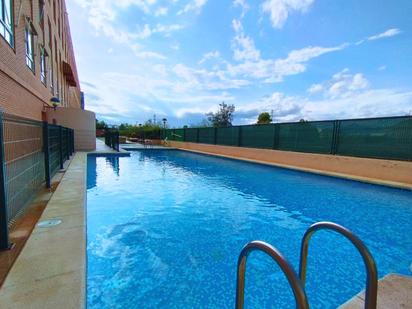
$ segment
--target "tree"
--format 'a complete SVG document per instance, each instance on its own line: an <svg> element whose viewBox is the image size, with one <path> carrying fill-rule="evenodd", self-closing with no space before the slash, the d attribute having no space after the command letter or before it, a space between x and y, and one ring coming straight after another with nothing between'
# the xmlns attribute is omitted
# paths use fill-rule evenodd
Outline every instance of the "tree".
<svg viewBox="0 0 412 309"><path fill-rule="evenodd" d="M264 112L260 113L258 117L257 124L268 124L272 122L271 115L267 112Z"/></svg>
<svg viewBox="0 0 412 309"><path fill-rule="evenodd" d="M214 126L212 127L228 127L232 126L233 116L234 111L235 113L235 107L233 104L229 105L224 102L222 102L219 106L219 110L215 113L212 112L205 115L207 116L209 122Z"/></svg>
<svg viewBox="0 0 412 309"><path fill-rule="evenodd" d="M100 121L96 119L96 129L104 129L108 128L108 125L103 121L104 120Z"/></svg>

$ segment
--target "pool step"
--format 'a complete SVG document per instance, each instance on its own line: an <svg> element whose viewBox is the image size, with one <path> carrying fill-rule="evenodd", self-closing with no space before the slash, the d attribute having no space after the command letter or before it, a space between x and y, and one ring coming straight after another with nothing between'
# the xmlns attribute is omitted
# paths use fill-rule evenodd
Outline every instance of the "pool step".
<svg viewBox="0 0 412 309"><path fill-rule="evenodd" d="M380 279L378 283L378 287L377 308L380 309L388 308L395 309L401 309L412 308L412 277L410 276L395 274L387 274L384 278ZM340 306L339 309L359 309L364 308L364 291L362 291L347 302Z"/></svg>

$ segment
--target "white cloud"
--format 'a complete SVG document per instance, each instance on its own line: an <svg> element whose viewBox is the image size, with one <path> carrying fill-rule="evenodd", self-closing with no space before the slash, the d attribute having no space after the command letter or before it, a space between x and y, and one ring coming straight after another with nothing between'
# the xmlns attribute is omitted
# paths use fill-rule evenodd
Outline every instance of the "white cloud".
<svg viewBox="0 0 412 309"><path fill-rule="evenodd" d="M244 32L243 31L243 27L241 21L237 19L233 19L232 22L232 27L236 33Z"/></svg>
<svg viewBox="0 0 412 309"><path fill-rule="evenodd" d="M410 109L410 103L412 100L412 91L397 89L365 89L358 92L352 92L349 96L333 98L325 97L316 100L303 96L290 96L279 92L275 92L258 100L245 105L238 109L239 114L250 114L249 118L240 119L241 123L252 123L256 122L257 116L260 112L273 110L274 118L275 122L298 121L301 119L310 120L327 120L351 118L362 118L386 116L407 115Z"/></svg>
<svg viewBox="0 0 412 309"><path fill-rule="evenodd" d="M260 58L260 51L256 49L254 41L248 36L242 33L241 33L237 35L236 35L232 42L234 54L234 59L237 61L249 60L254 61L258 61Z"/></svg>
<svg viewBox="0 0 412 309"><path fill-rule="evenodd" d="M87 9L88 15L88 20L98 34L101 33L113 40L113 42L126 45L140 58L145 58L166 59L166 57L158 52L145 50L140 41L148 38L157 33L167 37L173 32L183 29L183 26L179 24L171 24L169 25L157 24L153 26L146 24L137 27L137 31L131 31L127 30L118 23L118 10L126 8L130 6L136 6L149 15L151 8L158 2L155 0L121 0L117 1L101 0L75 0L82 8Z"/></svg>
<svg viewBox="0 0 412 309"><path fill-rule="evenodd" d="M247 12L250 8L246 1L247 0L234 0L233 3L234 6L237 7L241 7L242 11L241 16L242 19L246 14Z"/></svg>
<svg viewBox="0 0 412 309"><path fill-rule="evenodd" d="M314 84L312 85L311 85L309 89L308 88L308 92L311 94L314 94L322 92L324 89L323 85L321 84Z"/></svg>
<svg viewBox="0 0 412 309"><path fill-rule="evenodd" d="M296 50L291 51L286 58L270 59L263 59L255 56L255 61L250 61L250 58L243 62L237 65L228 64L228 73L231 75L238 75L250 77L257 79L263 79L264 82L269 83L282 82L285 76L295 75L306 71L307 63L312 59L320 56L324 54L341 50L347 47L349 45L344 44L334 47L329 47L311 46Z"/></svg>
<svg viewBox="0 0 412 309"><path fill-rule="evenodd" d="M169 35L173 32L178 31L184 28L184 26L179 24L168 24L170 25L157 24L155 28L153 29L153 33L162 33L168 36Z"/></svg>
<svg viewBox="0 0 412 309"><path fill-rule="evenodd" d="M180 92L190 91L197 90L217 90L236 89L250 84L250 81L244 79L232 78L228 77L225 71L221 70L215 70L211 71L204 69L194 69L187 66L183 64L178 64L174 66L173 71L180 80L175 89L179 89Z"/></svg>
<svg viewBox="0 0 412 309"><path fill-rule="evenodd" d="M382 65L378 67L378 71L383 71L387 69L387 66L386 65Z"/></svg>
<svg viewBox="0 0 412 309"><path fill-rule="evenodd" d="M391 37L395 36L401 33L401 31L397 28L393 28L386 30L386 31L379 34L368 37L367 40L371 41L372 40L376 40Z"/></svg>
<svg viewBox="0 0 412 309"><path fill-rule="evenodd" d="M156 10L154 13L154 14L156 17L160 16L164 16L168 14L168 8L166 7L161 7L157 9Z"/></svg>
<svg viewBox="0 0 412 309"><path fill-rule="evenodd" d="M266 0L262 5L262 11L270 15L271 23L274 28L282 28L288 18L290 13L294 11L304 13L309 9L312 4L313 4L314 0Z"/></svg>
<svg viewBox="0 0 412 309"><path fill-rule="evenodd" d="M164 60L168 58L162 54L150 51L136 51L135 53L136 57L144 59L153 59Z"/></svg>
<svg viewBox="0 0 412 309"><path fill-rule="evenodd" d="M354 93L358 93L368 88L370 83L361 73L352 74L347 68L337 73L332 76L331 80L325 82L321 84L315 84L311 86L307 91L311 94L322 93L325 97L333 99L340 98L346 98L354 95Z"/></svg>
<svg viewBox="0 0 412 309"><path fill-rule="evenodd" d="M202 59L198 62L198 64L202 64L208 60L211 59L216 58L220 58L220 54L219 51L212 51L210 52L209 52L203 55Z"/></svg>
<svg viewBox="0 0 412 309"><path fill-rule="evenodd" d="M202 8L207 2L209 0L190 0L192 1L185 5L185 6L182 10L178 11L177 15L180 15L185 14L192 11L196 13L197 14L199 14Z"/></svg>
<svg viewBox="0 0 412 309"><path fill-rule="evenodd" d="M264 82L271 83L281 82L285 76L298 74L304 72L307 67L307 63L312 59L320 56L324 54L341 50L349 46L347 43L332 47L310 46L300 49L291 51L286 58L270 59L266 59L262 58L260 50L256 47L253 39L245 34L243 26L241 21L237 19L232 19L232 27L236 33L232 41L233 59L241 63L235 64L227 63L226 73L231 76L239 76L256 79L263 79Z"/></svg>
<svg viewBox="0 0 412 309"><path fill-rule="evenodd" d="M171 49L175 50L179 50L180 48L180 44L177 42L175 42L171 44L170 47Z"/></svg>

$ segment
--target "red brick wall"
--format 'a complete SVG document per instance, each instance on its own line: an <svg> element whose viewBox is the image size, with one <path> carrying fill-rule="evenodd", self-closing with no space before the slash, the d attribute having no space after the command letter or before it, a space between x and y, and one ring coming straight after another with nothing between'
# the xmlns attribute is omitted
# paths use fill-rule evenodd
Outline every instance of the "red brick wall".
<svg viewBox="0 0 412 309"><path fill-rule="evenodd" d="M70 32L67 13L64 0L50 0L45 0L44 15L44 34L39 20L39 0L30 0L22 1L14 0L14 44L12 48L0 34L0 106L5 112L34 119L41 120L43 104L47 104L52 96L57 96L57 79L59 84L59 97L64 106L76 108L80 108L80 90ZM25 16L30 17L38 35L34 37L35 69L33 73L26 65L25 46L25 33L26 21ZM39 45L44 45L46 52L50 56L46 58L47 86L40 81L40 50ZM69 63L75 76L77 87L72 87L68 85L62 71L62 61ZM50 86L50 69L53 65L54 93L52 93ZM52 52L49 46L49 34L48 19L51 24ZM56 18L54 17L53 6L54 1L56 5ZM55 38L57 42L57 52L54 43ZM56 63L56 51L58 58Z"/></svg>

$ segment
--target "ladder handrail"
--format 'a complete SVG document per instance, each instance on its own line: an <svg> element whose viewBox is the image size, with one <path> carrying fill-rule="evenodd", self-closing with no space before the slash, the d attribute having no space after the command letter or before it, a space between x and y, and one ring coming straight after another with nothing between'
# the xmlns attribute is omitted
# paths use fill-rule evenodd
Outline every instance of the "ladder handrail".
<svg viewBox="0 0 412 309"><path fill-rule="evenodd" d="M371 309L375 309L377 304L378 277L377 272L376 264L371 254L368 249L360 239L348 229L338 224L331 222L319 222L310 226L308 230L304 234L301 245L300 259L299 276L301 282L303 286L305 285L307 264L307 260L309 241L316 231L325 229L334 231L346 237L357 249L361 255L365 264L367 273L365 297L365 304L364 308Z"/></svg>
<svg viewBox="0 0 412 309"><path fill-rule="evenodd" d="M253 251L262 251L271 257L278 265L286 276L294 294L296 302L296 308L301 309L308 309L309 307L306 294L302 283L295 271L283 255L274 247L262 241L251 241L242 250L238 258L237 275L236 304L236 309L243 309L244 303L245 276L246 270L246 263L248 255Z"/></svg>

